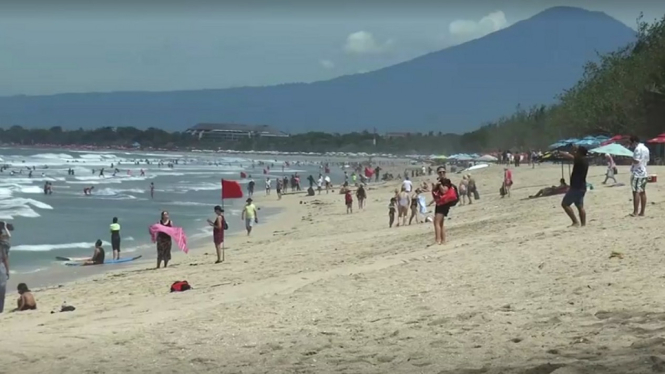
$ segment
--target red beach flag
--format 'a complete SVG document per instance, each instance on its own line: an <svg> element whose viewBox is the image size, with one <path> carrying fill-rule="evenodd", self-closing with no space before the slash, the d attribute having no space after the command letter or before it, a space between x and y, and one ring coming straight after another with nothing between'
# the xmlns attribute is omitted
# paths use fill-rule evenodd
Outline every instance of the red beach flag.
<svg viewBox="0 0 665 374"><path fill-rule="evenodd" d="M221 182L222 188L221 199L227 199L242 198L243 194L242 189L239 183L235 181L231 181L222 179Z"/></svg>

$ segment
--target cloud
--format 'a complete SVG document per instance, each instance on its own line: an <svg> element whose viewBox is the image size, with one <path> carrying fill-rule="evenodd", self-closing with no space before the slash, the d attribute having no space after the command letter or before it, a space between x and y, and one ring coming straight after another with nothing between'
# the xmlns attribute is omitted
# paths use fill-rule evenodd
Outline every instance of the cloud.
<svg viewBox="0 0 665 374"><path fill-rule="evenodd" d="M483 17L478 21L466 20L456 20L450 23L449 28L449 32L453 38L467 40L478 38L499 30L505 28L508 24L505 14L501 11L495 11Z"/></svg>
<svg viewBox="0 0 665 374"><path fill-rule="evenodd" d="M366 54L380 54L388 51L394 42L389 39L382 43L378 42L372 34L366 31L359 31L350 34L347 38L344 47L344 49L347 53L359 55Z"/></svg>
<svg viewBox="0 0 665 374"><path fill-rule="evenodd" d="M319 61L320 65L325 69L331 69L335 68L335 64L333 61L325 59L323 59Z"/></svg>

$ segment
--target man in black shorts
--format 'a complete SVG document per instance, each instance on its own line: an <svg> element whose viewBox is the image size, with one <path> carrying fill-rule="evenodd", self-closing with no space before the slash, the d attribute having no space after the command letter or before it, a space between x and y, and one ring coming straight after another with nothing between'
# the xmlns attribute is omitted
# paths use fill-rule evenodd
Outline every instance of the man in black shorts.
<svg viewBox="0 0 665 374"><path fill-rule="evenodd" d="M572 173L570 179L570 184L568 192L564 196L562 202L562 207L572 221L572 226L576 227L580 226L584 227L586 224L586 212L584 208L584 199L586 191L586 179L589 165L586 157L588 153L587 149L583 147L575 147L574 154L566 152L560 152L559 155L565 158L572 159L574 163ZM579 213L579 222L577 219L571 207L574 203Z"/></svg>

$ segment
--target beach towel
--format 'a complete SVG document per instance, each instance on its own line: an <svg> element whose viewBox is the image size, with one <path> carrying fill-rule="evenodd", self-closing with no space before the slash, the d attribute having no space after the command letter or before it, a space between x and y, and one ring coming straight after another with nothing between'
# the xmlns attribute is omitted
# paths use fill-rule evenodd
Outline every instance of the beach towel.
<svg viewBox="0 0 665 374"><path fill-rule="evenodd" d="M425 197L421 196L418 197L418 202L419 210L421 214L427 214L427 210L426 201Z"/></svg>
<svg viewBox="0 0 665 374"><path fill-rule="evenodd" d="M157 238L157 234L160 232L170 236L180 249L180 250L187 254L189 250L187 246L187 239L186 235L184 231L181 227L172 227L166 226L159 224L155 224L149 227L149 232L151 236L152 242L155 243Z"/></svg>

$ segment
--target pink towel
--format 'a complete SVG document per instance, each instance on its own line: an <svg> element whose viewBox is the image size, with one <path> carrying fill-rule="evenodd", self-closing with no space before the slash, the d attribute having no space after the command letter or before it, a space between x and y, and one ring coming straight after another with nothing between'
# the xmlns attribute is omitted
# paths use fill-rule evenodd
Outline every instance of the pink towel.
<svg viewBox="0 0 665 374"><path fill-rule="evenodd" d="M187 246L187 239L186 235L184 231L181 227L171 227L162 225L158 223L149 227L149 231L153 243L156 242L158 232L160 232L170 236L174 240L177 245L184 253L188 253L189 250Z"/></svg>

